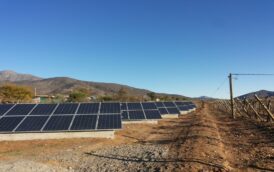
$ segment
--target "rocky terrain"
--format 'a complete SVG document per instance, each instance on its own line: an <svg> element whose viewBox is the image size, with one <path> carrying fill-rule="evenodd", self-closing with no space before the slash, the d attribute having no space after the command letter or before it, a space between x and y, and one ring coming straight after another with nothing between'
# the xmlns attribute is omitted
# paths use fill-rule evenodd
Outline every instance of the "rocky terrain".
<svg viewBox="0 0 274 172"><path fill-rule="evenodd" d="M187 171L217 171L274 171L274 125L269 123L263 124L244 118L232 119L229 114L214 109L212 105L207 103L202 105L196 112L182 116L178 119L166 119L159 122L159 124L136 124L124 125L123 130L117 132L115 139L74 139L12 142L0 142L0 171L7 171L11 172L16 171L70 171L84 172L95 171L114 171L121 172L128 171L133 172L144 171L153 172L161 171L166 172Z"/></svg>

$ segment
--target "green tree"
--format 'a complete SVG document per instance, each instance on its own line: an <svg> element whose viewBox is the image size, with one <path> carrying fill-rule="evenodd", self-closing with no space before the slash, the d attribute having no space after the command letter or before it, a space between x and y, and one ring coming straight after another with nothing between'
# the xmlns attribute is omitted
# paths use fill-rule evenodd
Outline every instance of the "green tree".
<svg viewBox="0 0 274 172"><path fill-rule="evenodd" d="M33 93L32 88L25 86L19 86L11 84L7 84L0 87L0 99L2 102L3 103L27 103L31 102L33 97Z"/></svg>
<svg viewBox="0 0 274 172"><path fill-rule="evenodd" d="M152 92L150 92L146 94L148 95L146 96L150 97L151 100L155 100L156 98L156 93Z"/></svg>
<svg viewBox="0 0 274 172"><path fill-rule="evenodd" d="M117 100L122 101L127 101L128 99L128 90L127 89L122 87L118 92L117 95Z"/></svg>
<svg viewBox="0 0 274 172"><path fill-rule="evenodd" d="M67 101L70 102L83 102L87 101L88 95L84 92L82 92L78 90L76 91L72 91L74 92L70 93Z"/></svg>

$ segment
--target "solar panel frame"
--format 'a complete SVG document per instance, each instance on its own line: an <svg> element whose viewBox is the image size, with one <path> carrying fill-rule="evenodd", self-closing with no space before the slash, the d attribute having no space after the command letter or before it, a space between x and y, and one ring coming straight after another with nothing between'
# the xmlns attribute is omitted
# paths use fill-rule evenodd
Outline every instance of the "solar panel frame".
<svg viewBox="0 0 274 172"><path fill-rule="evenodd" d="M161 115L164 115L169 114L169 113L166 108L158 108L159 111Z"/></svg>
<svg viewBox="0 0 274 172"><path fill-rule="evenodd" d="M57 115L55 116L51 116L49 120L48 120L46 124L42 129L43 132L50 132L65 131L69 131L69 128L73 119L73 115Z"/></svg>
<svg viewBox="0 0 274 172"><path fill-rule="evenodd" d="M134 102L130 103L127 103L127 107L129 111L132 110L136 111L137 110L143 110L142 106L140 102Z"/></svg>
<svg viewBox="0 0 274 172"><path fill-rule="evenodd" d="M185 103L181 101L176 101L178 102L174 102L176 106L184 106L185 104Z"/></svg>
<svg viewBox="0 0 274 172"><path fill-rule="evenodd" d="M145 102L141 103L141 104L144 110L153 110L157 109L157 107L155 103L153 102Z"/></svg>
<svg viewBox="0 0 274 172"><path fill-rule="evenodd" d="M115 130L122 129L121 115L117 114L107 114L103 115L99 115L97 127L97 130Z"/></svg>
<svg viewBox="0 0 274 172"><path fill-rule="evenodd" d="M120 103L114 102L116 103L101 103L100 110L100 114L120 114L121 112L121 110Z"/></svg>
<svg viewBox="0 0 274 172"><path fill-rule="evenodd" d="M145 111L146 119L150 120L153 119L162 119L160 112L157 110L145 110L144 113Z"/></svg>
<svg viewBox="0 0 274 172"><path fill-rule="evenodd" d="M69 127L69 131L84 131L89 130L87 131L96 130L96 125L98 118L99 115L90 114L88 115L76 115L70 128Z"/></svg>
<svg viewBox="0 0 274 172"><path fill-rule="evenodd" d="M121 111L126 111L127 109L127 103L121 103Z"/></svg>
<svg viewBox="0 0 274 172"><path fill-rule="evenodd" d="M2 116L3 116L11 110L15 105L16 104L1 104L0 107L0 119L1 117Z"/></svg>
<svg viewBox="0 0 274 172"><path fill-rule="evenodd" d="M145 114L143 110L139 110L135 111L128 111L129 116L130 120L145 120L146 118Z"/></svg>
<svg viewBox="0 0 274 172"><path fill-rule="evenodd" d="M177 107L173 108L167 108L168 113L171 114L180 114L180 112Z"/></svg>
<svg viewBox="0 0 274 172"><path fill-rule="evenodd" d="M155 102L155 103L158 109L159 108L165 108L165 106L163 102Z"/></svg>
<svg viewBox="0 0 274 172"><path fill-rule="evenodd" d="M170 101L171 102L163 102L163 104L164 104L166 108L176 107L175 103L174 103Z"/></svg>
<svg viewBox="0 0 274 172"><path fill-rule="evenodd" d="M4 116L25 116L31 112L32 110L37 104L17 104Z"/></svg>
<svg viewBox="0 0 274 172"><path fill-rule="evenodd" d="M19 123L23 120L24 116L7 116L9 117L4 117L0 119L0 133L10 133L16 128Z"/></svg>
<svg viewBox="0 0 274 172"><path fill-rule="evenodd" d="M48 116L52 114L57 105L58 104L38 104L32 111L29 115L37 116L40 115L48 115Z"/></svg>
<svg viewBox="0 0 274 172"><path fill-rule="evenodd" d="M60 103L53 113L53 115L71 115L75 114L79 105L79 103L62 103L61 105Z"/></svg>
<svg viewBox="0 0 274 172"><path fill-rule="evenodd" d="M80 103L80 105L76 113L77 115L92 114L97 114L99 113L100 103Z"/></svg>
<svg viewBox="0 0 274 172"><path fill-rule="evenodd" d="M41 130L43 126L48 119L49 118L51 118L47 115L43 116L28 116L23 120L21 122L14 130L16 132L41 132Z"/></svg>
<svg viewBox="0 0 274 172"><path fill-rule="evenodd" d="M121 116L122 120L129 120L129 116L128 111L122 111Z"/></svg>

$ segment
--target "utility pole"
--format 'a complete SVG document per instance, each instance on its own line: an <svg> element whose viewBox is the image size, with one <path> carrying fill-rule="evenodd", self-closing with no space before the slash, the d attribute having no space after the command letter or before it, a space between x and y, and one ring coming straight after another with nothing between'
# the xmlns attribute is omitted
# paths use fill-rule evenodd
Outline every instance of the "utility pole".
<svg viewBox="0 0 274 172"><path fill-rule="evenodd" d="M235 120L235 115L234 104L233 89L233 76L231 72L229 75L229 80L230 92L230 96L231 110L232 116Z"/></svg>

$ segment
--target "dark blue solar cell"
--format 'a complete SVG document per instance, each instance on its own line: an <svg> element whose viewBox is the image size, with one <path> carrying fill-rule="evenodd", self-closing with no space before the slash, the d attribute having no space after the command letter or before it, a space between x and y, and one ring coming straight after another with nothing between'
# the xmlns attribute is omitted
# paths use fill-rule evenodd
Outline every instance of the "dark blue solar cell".
<svg viewBox="0 0 274 172"><path fill-rule="evenodd" d="M45 123L49 117L50 116L28 116L28 117L24 119L24 120L19 126L16 130L17 131L40 131Z"/></svg>
<svg viewBox="0 0 274 172"><path fill-rule="evenodd" d="M51 116L50 120L48 122L43 130L44 131L49 131L68 130L73 117L72 115L68 115L64 116Z"/></svg>
<svg viewBox="0 0 274 172"><path fill-rule="evenodd" d="M10 110L6 115L25 115L29 114L32 109L34 108L35 104L18 104Z"/></svg>
<svg viewBox="0 0 274 172"><path fill-rule="evenodd" d="M166 108L167 107L176 107L176 105L172 102L163 102Z"/></svg>
<svg viewBox="0 0 274 172"><path fill-rule="evenodd" d="M152 110L157 109L156 104L151 102L145 102L147 103L142 103L143 109L146 110Z"/></svg>
<svg viewBox="0 0 274 172"><path fill-rule="evenodd" d="M157 110L145 110L145 114L147 119L161 119L162 118L160 112Z"/></svg>
<svg viewBox="0 0 274 172"><path fill-rule="evenodd" d="M127 110L127 104L125 103L121 103L121 110L123 111Z"/></svg>
<svg viewBox="0 0 274 172"><path fill-rule="evenodd" d="M142 110L142 108L141 103L127 103L128 109L129 110Z"/></svg>
<svg viewBox="0 0 274 172"><path fill-rule="evenodd" d="M99 109L100 103L81 103L79 108L77 112L77 114L97 114L99 113Z"/></svg>
<svg viewBox="0 0 274 172"><path fill-rule="evenodd" d="M9 132L13 131L22 120L25 117L4 117L0 119L0 132Z"/></svg>
<svg viewBox="0 0 274 172"><path fill-rule="evenodd" d="M73 103L70 103L66 104L61 104L59 105L54 113L55 114L75 114L76 110L77 110L78 104Z"/></svg>
<svg viewBox="0 0 274 172"><path fill-rule="evenodd" d="M119 113L120 115L121 111L120 103L101 103L100 112L102 114L106 114L111 113L111 114L115 113Z"/></svg>
<svg viewBox="0 0 274 172"><path fill-rule="evenodd" d="M13 104L1 104L0 107L0 116L4 115L8 110L14 106Z"/></svg>
<svg viewBox="0 0 274 172"><path fill-rule="evenodd" d="M187 111L191 109L190 106L186 105L187 106L178 106L178 109L181 111Z"/></svg>
<svg viewBox="0 0 274 172"><path fill-rule="evenodd" d="M164 115L169 114L166 108L158 108L159 111L161 115Z"/></svg>
<svg viewBox="0 0 274 172"><path fill-rule="evenodd" d="M116 129L121 129L122 127L121 119L121 115L119 114L111 114L109 115L99 115L98 125L97 129L99 130Z"/></svg>
<svg viewBox="0 0 274 172"><path fill-rule="evenodd" d="M176 108L167 108L168 113L171 114L179 114L180 113L178 109Z"/></svg>
<svg viewBox="0 0 274 172"><path fill-rule="evenodd" d="M40 104L38 105L37 105L31 113L30 115L50 115L54 112L53 111L57 105L55 104Z"/></svg>
<svg viewBox="0 0 274 172"><path fill-rule="evenodd" d="M122 120L128 120L129 118L128 112L126 111L122 111L121 117L122 115Z"/></svg>
<svg viewBox="0 0 274 172"><path fill-rule="evenodd" d="M186 104L183 102L176 102L174 103L178 106L184 106Z"/></svg>
<svg viewBox="0 0 274 172"><path fill-rule="evenodd" d="M145 119L145 117L144 112L139 110L140 111L131 111L127 112L129 113L129 116L130 120L141 120Z"/></svg>
<svg viewBox="0 0 274 172"><path fill-rule="evenodd" d="M155 103L158 108L165 107L164 103L162 102L157 102Z"/></svg>
<svg viewBox="0 0 274 172"><path fill-rule="evenodd" d="M96 128L96 124L97 118L98 115L78 115L76 116L75 117L73 123L70 130L94 130Z"/></svg>

